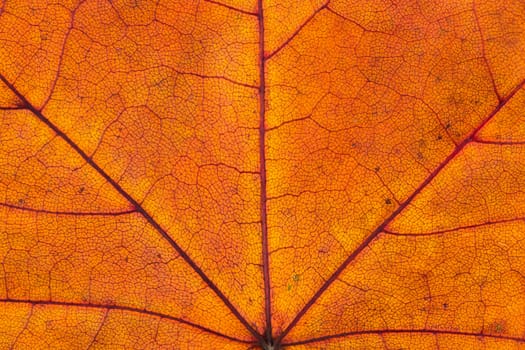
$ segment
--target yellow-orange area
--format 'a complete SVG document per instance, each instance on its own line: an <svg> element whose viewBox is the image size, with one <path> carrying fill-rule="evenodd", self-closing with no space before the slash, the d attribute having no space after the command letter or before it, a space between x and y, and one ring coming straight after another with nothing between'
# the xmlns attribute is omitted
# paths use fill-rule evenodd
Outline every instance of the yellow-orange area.
<svg viewBox="0 0 525 350"><path fill-rule="evenodd" d="M206 349L246 349L246 345L242 344L203 332L183 324L177 324L173 321L156 316L143 315L132 311L110 310L92 307L51 305L7 304L0 302L0 325L2 329L0 339L0 346L4 348L19 349L37 348L72 349L84 348L95 349L124 349L151 348L155 349L180 348L186 344L187 348Z"/></svg>
<svg viewBox="0 0 525 350"><path fill-rule="evenodd" d="M382 350L386 348L403 349L440 349L445 350L468 349L475 349L498 350L502 349L517 350L524 348L512 340L492 339L470 336L433 334L429 331L428 333L415 334L411 333L401 334L362 335L323 341L312 343L305 345L299 345L288 348L296 350L321 349L331 350L350 349L359 349Z"/></svg>
<svg viewBox="0 0 525 350"><path fill-rule="evenodd" d="M525 113L523 113L525 106L525 90L522 89L516 93L515 97L505 105L499 113L497 117L490 121L487 125L479 134L477 138L478 141L496 144L506 144L510 145L517 144L525 144Z"/></svg>
<svg viewBox="0 0 525 350"><path fill-rule="evenodd" d="M471 229L460 229L441 234L401 236L383 233L348 269L319 300L288 337L288 342L348 332L368 332L379 335L402 331L413 331L414 336L426 331L475 338L479 336L505 336L520 339L525 331L525 305L522 276L525 271L524 248L522 236L525 225L520 221L509 223L489 225Z"/></svg>
<svg viewBox="0 0 525 350"><path fill-rule="evenodd" d="M400 349L524 349L525 337L525 97L525 9L521 1L481 1L294 0L24 1L0 1L0 348L103 348L269 349L272 342L290 349Z"/></svg>
<svg viewBox="0 0 525 350"><path fill-rule="evenodd" d="M276 322L283 328L322 284L357 246L397 208L453 151L456 145L477 127L497 105L498 101L491 82L491 76L483 58L481 37L470 35L477 22L470 6L458 4L458 8L440 7L432 11L432 19L408 3L386 8L374 16L388 17L388 23L380 22L380 18L370 18L373 14L369 7L347 6L341 2L333 2L317 14L292 41L268 61L268 144L270 245L272 269L280 272L272 275ZM300 282L292 281L295 274L302 276ZM445 22L439 21L440 16L448 18Z"/></svg>

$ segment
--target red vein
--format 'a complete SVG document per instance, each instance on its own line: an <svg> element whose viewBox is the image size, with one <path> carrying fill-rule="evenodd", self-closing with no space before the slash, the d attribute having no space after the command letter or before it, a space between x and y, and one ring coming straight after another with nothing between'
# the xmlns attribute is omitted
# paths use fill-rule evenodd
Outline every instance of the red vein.
<svg viewBox="0 0 525 350"><path fill-rule="evenodd" d="M97 343L97 339L100 333L106 322L109 315L109 309L106 309L106 311L102 320L92 340L87 349L87 350L91 349L93 345Z"/></svg>
<svg viewBox="0 0 525 350"><path fill-rule="evenodd" d="M0 73L0 79L13 92L34 115L52 130L60 137L95 170L121 195L146 219L175 250L198 275L204 282L222 301L232 313L258 341L262 341L261 337L258 333L239 312L231 302L197 264L171 237L149 213L127 192L112 178L89 156L70 138L46 117L34 106Z"/></svg>
<svg viewBox="0 0 525 350"><path fill-rule="evenodd" d="M117 70L113 70L113 73L123 73L128 74L134 72L144 72L148 71L152 69L167 69L179 75L185 76L191 76L202 79L210 79L223 80L232 84L252 89L256 89L260 88L256 85L254 85L247 83L238 81L223 75L210 75L193 72L174 69L163 64L162 64L151 67L138 69L128 70L121 69ZM42 110L44 107L41 107Z"/></svg>
<svg viewBox="0 0 525 350"><path fill-rule="evenodd" d="M118 216L130 214L138 212L134 208L126 211L114 212L84 212L62 211L52 211L44 209L38 209L32 208L13 205L5 203L0 203L0 206L18 210L38 213L58 215L84 216Z"/></svg>
<svg viewBox="0 0 525 350"><path fill-rule="evenodd" d="M386 34L388 33L378 31L370 30L365 27L361 24L339 13L331 8L332 7L327 6L327 11L331 12L332 13L338 17L355 25L359 27L361 30L369 32L374 32L379 33Z"/></svg>
<svg viewBox="0 0 525 350"><path fill-rule="evenodd" d="M354 336L382 334L400 334L404 333L413 334L422 334L445 335L471 336L474 337L484 337L515 341L520 342L525 342L525 338L514 337L494 334L477 333L456 331L425 329L418 329L414 330L404 329L398 329L388 330L379 330L359 331L342 333L320 337L307 339L300 341L282 344L284 346L293 346L309 344L333 339Z"/></svg>
<svg viewBox="0 0 525 350"><path fill-rule="evenodd" d="M7 110L5 111L14 110L26 110L26 107L22 106L0 106L0 110Z"/></svg>
<svg viewBox="0 0 525 350"><path fill-rule="evenodd" d="M500 141L484 140L477 138L472 141L475 143L485 144L496 145L524 145L525 143L525 141Z"/></svg>
<svg viewBox="0 0 525 350"><path fill-rule="evenodd" d="M312 15L303 22L288 39L285 40L280 46L270 53L266 55L266 59L268 60L278 53L293 40L303 29L307 24L313 20L316 15L328 6L329 2L328 0L324 5L320 7L312 13Z"/></svg>
<svg viewBox="0 0 525 350"><path fill-rule="evenodd" d="M0 302L9 303L15 303L35 305L52 306L80 307L98 309L126 311L159 318L175 321L198 329L207 333L240 343L252 343L252 341L244 340L229 336L225 334L213 330L203 326L186 320L150 310L118 305L109 305L89 303L80 303L72 302L54 301L11 299L0 299Z"/></svg>
<svg viewBox="0 0 525 350"><path fill-rule="evenodd" d="M279 124L272 127L266 129L266 132L269 132L275 130L284 126L285 125L311 119L311 114L307 115L307 116L289 120L283 122Z"/></svg>
<svg viewBox="0 0 525 350"><path fill-rule="evenodd" d="M66 44L73 29L75 19L77 12L82 5L84 0L79 2L72 12L70 22L67 31L61 44L61 50L54 79L52 81L51 85L49 89L49 94L40 107L41 111L46 107L55 91L56 85L58 81L60 72L63 64L65 50L66 48Z"/></svg>
<svg viewBox="0 0 525 350"><path fill-rule="evenodd" d="M403 233L390 231L385 229L383 231L385 234L397 236L409 236L413 237L426 236L439 235L445 233L481 227L485 226L494 225L511 222L520 221L525 221L525 217L521 217L519 218L505 219L499 220L489 221L482 223L475 224L456 227L454 228L424 233Z"/></svg>
<svg viewBox="0 0 525 350"><path fill-rule="evenodd" d="M246 83L240 82L232 79L225 76L215 75L205 75L197 73L191 72L187 72L175 70L176 73L182 75L188 75L197 77L203 79L215 79L224 80L233 84L241 86L252 89L257 89L260 87Z"/></svg>
<svg viewBox="0 0 525 350"><path fill-rule="evenodd" d="M33 315L34 311L34 305L31 305L31 308L24 323L24 324L23 328L19 331L16 337L12 343L10 349L11 350L15 348L15 346L18 342L21 336L27 329Z"/></svg>
<svg viewBox="0 0 525 350"><path fill-rule="evenodd" d="M240 9L217 1L209 0L203 0L206 2L214 4L243 14L253 16L258 16L258 13L256 13Z"/></svg>
<svg viewBox="0 0 525 350"><path fill-rule="evenodd" d="M323 284L299 312L287 327L276 340L276 344L280 344L283 338L296 326L299 321L320 297L348 266L386 227L392 221L411 203L418 194L422 192L439 173L474 139L477 134L501 109L525 84L525 79L514 88L506 97L502 99L490 114L460 143L456 147L427 177L414 191L405 201L400 204L398 208L373 231L347 258Z"/></svg>
<svg viewBox="0 0 525 350"><path fill-rule="evenodd" d="M483 60L486 67L488 71L492 86L495 93L500 102L502 98L498 91L494 77L490 68L490 66L487 58L485 44L484 36L481 27L478 16L475 2L473 2L472 7L473 12L476 24L477 27L480 34L481 51Z"/></svg>
<svg viewBox="0 0 525 350"><path fill-rule="evenodd" d="M265 67L266 63L265 52L265 40L263 0L258 0L258 16L259 42L259 99L259 148L260 170L260 211L261 221L262 241L263 279L265 299L265 314L266 324L265 335L267 344L271 344L272 340L272 312L270 282L268 242L267 198L266 149L266 127L265 123L266 101Z"/></svg>

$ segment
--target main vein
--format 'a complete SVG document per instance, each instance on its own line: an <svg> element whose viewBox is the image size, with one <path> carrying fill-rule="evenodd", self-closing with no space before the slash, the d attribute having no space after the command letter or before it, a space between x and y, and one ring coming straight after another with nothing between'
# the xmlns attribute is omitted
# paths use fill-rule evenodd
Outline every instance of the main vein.
<svg viewBox="0 0 525 350"><path fill-rule="evenodd" d="M260 211L262 238L262 251L263 277L265 301L265 314L266 324L265 335L267 344L272 342L272 327L270 278L269 271L268 234L267 205L267 185L266 162L266 125L265 121L266 105L266 97L265 68L267 58L265 55L265 38L263 8L262 0L258 0L258 10L257 14L259 37L259 51L258 55L259 71L259 148L260 170Z"/></svg>

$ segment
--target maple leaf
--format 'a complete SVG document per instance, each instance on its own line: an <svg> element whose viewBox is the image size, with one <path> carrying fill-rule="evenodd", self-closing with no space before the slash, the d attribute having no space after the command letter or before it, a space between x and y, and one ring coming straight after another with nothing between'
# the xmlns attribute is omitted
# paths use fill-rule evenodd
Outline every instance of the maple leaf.
<svg viewBox="0 0 525 350"><path fill-rule="evenodd" d="M84 0L79 2L3 1L0 11L0 348L18 349L173 348L202 349L432 349L523 349L525 341L525 132L525 5L519 1L324 1L272 0L132 1Z"/></svg>

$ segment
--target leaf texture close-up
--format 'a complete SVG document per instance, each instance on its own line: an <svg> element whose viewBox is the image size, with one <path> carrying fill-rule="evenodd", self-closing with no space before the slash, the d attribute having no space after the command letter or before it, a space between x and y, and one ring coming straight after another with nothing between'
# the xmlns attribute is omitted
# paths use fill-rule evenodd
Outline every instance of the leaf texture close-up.
<svg viewBox="0 0 525 350"><path fill-rule="evenodd" d="M525 2L516 0L2 0L0 10L0 349L470 349L525 349Z"/></svg>

